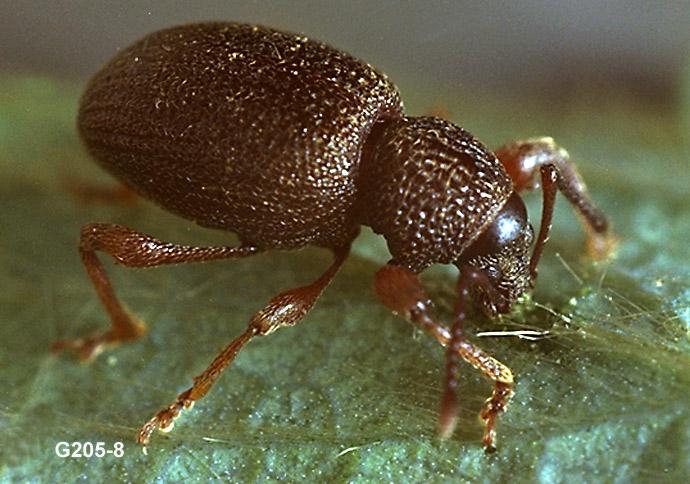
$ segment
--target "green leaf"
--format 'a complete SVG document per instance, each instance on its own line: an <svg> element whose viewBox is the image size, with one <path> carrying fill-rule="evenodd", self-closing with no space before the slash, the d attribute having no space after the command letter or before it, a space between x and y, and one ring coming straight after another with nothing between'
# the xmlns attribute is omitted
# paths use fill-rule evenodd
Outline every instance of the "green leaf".
<svg viewBox="0 0 690 484"><path fill-rule="evenodd" d="M370 290L373 273L386 259L385 243L366 230L338 277L303 323L252 342L204 399L180 418L172 434L155 434L146 457L134 441L139 426L188 386L225 344L244 329L251 314L277 293L316 278L330 262L329 254L319 249L261 255L245 260L138 271L107 265L123 301L151 327L147 338L109 351L87 366L66 355L50 355L49 346L54 339L83 335L107 323L75 251L80 225L93 221L123 223L169 241L199 244L234 243L232 234L203 230L144 202L131 206L77 203L63 187L64 178L109 182L81 149L73 126L78 88L43 79L0 77L0 321L0 382L0 476L5 481L161 480L418 481L687 481L690 476L690 340L689 199L687 195L690 146L673 113L661 116L624 103L592 107L575 101L565 114L484 97L447 104L451 112L462 113L462 124L493 145L513 137L551 134L576 157L595 199L610 216L621 242L616 259L595 265L582 256L582 235L570 208L559 198L554 231L542 263L536 291L511 315L495 322L477 318L469 328L475 341L514 369L518 379L515 397L499 424L499 452L487 457L480 447L482 428L476 416L492 385L469 367L463 369L459 428L451 440L439 443L434 436L444 355L438 345L379 305ZM54 447L60 442L124 442L124 457L59 458ZM452 272L436 267L423 277L444 319L449 317L454 282ZM476 333L527 329L548 331L548 338L532 341L510 337L481 337ZM528 196L531 217L539 219L539 196ZM410 104L420 112L434 104L422 98Z"/></svg>

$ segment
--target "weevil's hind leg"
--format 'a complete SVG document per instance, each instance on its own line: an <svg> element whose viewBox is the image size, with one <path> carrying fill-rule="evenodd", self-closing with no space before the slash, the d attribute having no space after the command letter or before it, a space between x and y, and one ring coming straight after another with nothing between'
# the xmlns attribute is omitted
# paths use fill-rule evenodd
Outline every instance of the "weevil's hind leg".
<svg viewBox="0 0 690 484"><path fill-rule="evenodd" d="M76 202L92 203L96 202L101 203L130 205L134 205L139 200L139 196L135 192L125 185L121 183L111 184L105 185L78 179L70 176L64 176L62 179L62 185L65 190L70 193Z"/></svg>
<svg viewBox="0 0 690 484"><path fill-rule="evenodd" d="M234 360L240 349L255 336L268 334L284 326L293 325L303 318L312 307L318 298L331 281L341 267L349 252L349 246L334 251L335 260L322 276L311 284L286 291L276 296L262 309L253 315L247 328L243 333L229 344L211 363L204 372L194 378L193 386L178 395L175 401L167 407L159 412L141 428L137 440L145 449L149 442L152 434L157 428L166 431L171 429L175 418L177 418L183 409L191 407L195 401L203 397L209 390L224 369Z"/></svg>
<svg viewBox="0 0 690 484"><path fill-rule="evenodd" d="M55 352L65 349L74 351L82 361L92 359L106 346L140 338L145 332L145 325L126 310L118 299L107 275L96 253L100 251L107 253L124 266L141 268L190 262L201 262L222 259L245 257L260 251L254 246L228 247L201 247L178 245L161 241L150 236L120 225L110 224L88 224L82 228L79 249L81 258L98 296L111 320L111 326L108 330L96 333L86 338L54 341L52 348Z"/></svg>
<svg viewBox="0 0 690 484"><path fill-rule="evenodd" d="M439 418L438 433L441 438L451 437L457 422L457 405L458 365L460 357L494 381L494 389L491 396L486 402L480 414L485 426L483 441L486 451L493 451L495 447L495 428L497 416L506 409L513 392L513 375L509 368L467 340L463 332L463 326L470 289L475 283L483 286L482 275L466 271L465 277L459 280L459 287L462 291L456 307L456 322L451 330L434 320L430 310L431 302L425 292L416 274L406 268L389 263L378 271L375 277L375 291L381 302L391 310L419 326L438 340L442 345L447 347L447 367L443 396Z"/></svg>
<svg viewBox="0 0 690 484"><path fill-rule="evenodd" d="M605 216L594 204L589 196L586 186L578 172L567 151L560 147L549 136L511 142L497 149L495 153L510 175L517 191L532 190L541 186L544 192L544 205L540 230L531 264L533 276L536 276L536 266L549 233L556 189L559 189L576 209L587 236L587 246L589 254L595 259L603 259L612 252L618 240L610 231L608 222Z"/></svg>

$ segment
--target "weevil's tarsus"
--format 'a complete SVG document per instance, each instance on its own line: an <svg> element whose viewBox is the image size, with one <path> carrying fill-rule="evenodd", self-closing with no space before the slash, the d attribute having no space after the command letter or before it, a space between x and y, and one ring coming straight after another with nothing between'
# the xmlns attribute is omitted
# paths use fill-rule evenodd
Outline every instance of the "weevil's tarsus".
<svg viewBox="0 0 690 484"><path fill-rule="evenodd" d="M578 216L585 231L586 237L585 241L587 254L593 261L604 261L613 256L620 241L619 237L615 235L612 231L608 230L602 233L595 230L587 221L583 216L578 213Z"/></svg>
<svg viewBox="0 0 690 484"><path fill-rule="evenodd" d="M495 424L498 415L506 409L508 401L512 395L513 376L510 369L469 342L464 332L464 325L468 317L473 294L481 290L485 297L495 302L492 306L500 307L501 294L496 290L485 272L473 266L466 265L461 267L457 285L457 297L454 315L454 323L451 329L451 337L447 346L446 359L446 376L440 416L457 412L457 389L459 382L458 355L462 357L496 383L492 395L486 402L479 416L485 424L484 444L485 448L495 447ZM440 427L441 435L452 434L453 428Z"/></svg>
<svg viewBox="0 0 690 484"><path fill-rule="evenodd" d="M230 343L213 361L205 371L194 379L194 385L177 396L176 400L166 408L160 411L145 424L140 430L137 437L137 442L145 448L149 443L152 433L157 429L165 433L172 431L175 421L180 415L183 410L192 408L195 401L206 394L221 372L234 360L241 348L259 333L258 329L250 325L244 332Z"/></svg>

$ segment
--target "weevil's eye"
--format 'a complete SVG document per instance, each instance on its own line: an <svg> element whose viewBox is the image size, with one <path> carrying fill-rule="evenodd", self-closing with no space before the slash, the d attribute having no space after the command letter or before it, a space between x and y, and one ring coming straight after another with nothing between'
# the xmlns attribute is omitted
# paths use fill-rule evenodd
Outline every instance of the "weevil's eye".
<svg viewBox="0 0 690 484"><path fill-rule="evenodd" d="M514 192L494 220L474 242L462 253L462 261L469 261L478 256L496 254L502 251L505 247L523 236L529 225L527 218L527 212L524 204L521 198Z"/></svg>

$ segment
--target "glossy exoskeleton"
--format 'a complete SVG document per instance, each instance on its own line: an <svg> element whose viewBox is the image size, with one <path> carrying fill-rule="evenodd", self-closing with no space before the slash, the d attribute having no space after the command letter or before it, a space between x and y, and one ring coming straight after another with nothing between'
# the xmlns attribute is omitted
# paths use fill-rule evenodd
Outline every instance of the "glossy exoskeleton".
<svg viewBox="0 0 690 484"><path fill-rule="evenodd" d="M143 426L137 440L146 447L153 430L171 428L174 418L205 394L247 341L301 320L341 267L362 224L385 236L392 258L374 277L375 292L385 306L423 328L446 347L446 374L439 421L439 434L446 438L455 430L458 363L463 358L494 382L493 392L481 411L485 449L493 450L497 415L505 410L513 389L512 371L468 340L463 329L472 300L489 316L510 312L512 304L535 284L539 259L549 232L556 191L560 190L579 212L593 255L603 255L612 243L605 217L591 202L568 154L547 137L509 143L493 153L461 127L437 117L406 117L397 89L383 74L346 53L300 35L238 23L198 23L155 32L120 52L92 78L81 100L77 127L90 154L128 187L166 209L206 227L233 231L242 243L235 247L195 247L168 243L120 225L96 223L83 226L79 250L89 276L111 320L112 328L83 339L59 341L53 347L74 349L83 360L93 357L103 346L140 338L145 330L143 324L127 312L119 302L95 252L103 251L125 266L140 267L244 257L272 249L296 249L309 245L327 248L334 254L334 263L313 283L280 293L252 316L246 330L226 347L186 391ZM435 319L417 275L431 264L455 264L459 271L454 319L448 327ZM536 239L519 192L540 186L543 191L543 214Z"/></svg>

